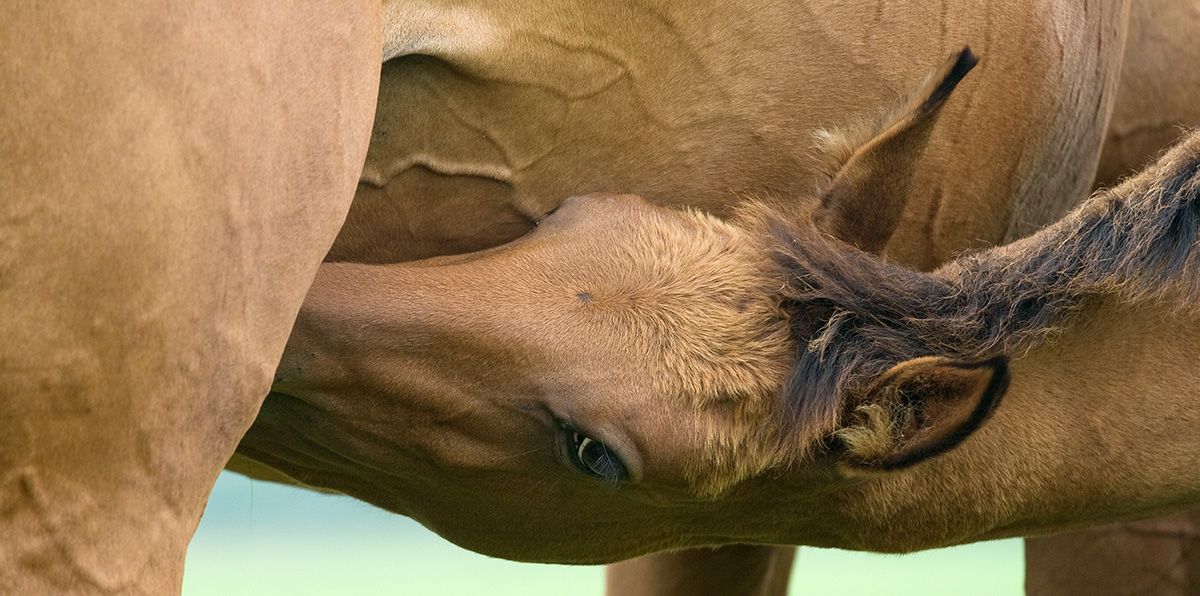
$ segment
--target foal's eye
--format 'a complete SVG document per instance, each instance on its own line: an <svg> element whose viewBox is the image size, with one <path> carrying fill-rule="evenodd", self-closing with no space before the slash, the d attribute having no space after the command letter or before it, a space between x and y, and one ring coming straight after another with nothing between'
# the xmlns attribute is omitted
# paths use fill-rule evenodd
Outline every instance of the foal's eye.
<svg viewBox="0 0 1200 596"><path fill-rule="evenodd" d="M586 436L572 429L568 429L570 440L569 456L575 466L585 473L610 484L617 484L624 480L627 476L626 468L614 452L601 442Z"/></svg>

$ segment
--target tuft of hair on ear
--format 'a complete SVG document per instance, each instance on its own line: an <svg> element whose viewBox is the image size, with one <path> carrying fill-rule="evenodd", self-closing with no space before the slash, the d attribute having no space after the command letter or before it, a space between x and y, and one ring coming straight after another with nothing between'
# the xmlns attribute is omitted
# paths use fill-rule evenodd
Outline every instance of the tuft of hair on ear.
<svg viewBox="0 0 1200 596"><path fill-rule="evenodd" d="M974 68L978 60L969 47L965 47L928 76L918 87L875 121L843 129L820 129L814 135L814 147L825 176L818 189L819 202L813 213L815 224L830 234L867 252L879 253L893 233L906 203L917 160L926 145L942 105L966 74Z"/></svg>
<svg viewBox="0 0 1200 596"><path fill-rule="evenodd" d="M897 365L885 373L849 407L842 426L834 435L845 453L843 470L853 473L901 470L951 450L981 427L995 409L1007 389L1009 377L1006 356L997 356L983 361L961 361L935 357L916 358Z"/></svg>
<svg viewBox="0 0 1200 596"><path fill-rule="evenodd" d="M865 462L873 462L884 461L903 437L903 429L913 426L913 412L901 406L901 394L894 388L888 388L877 402L856 405L849 415L852 424L839 430L834 434L844 447L855 459Z"/></svg>

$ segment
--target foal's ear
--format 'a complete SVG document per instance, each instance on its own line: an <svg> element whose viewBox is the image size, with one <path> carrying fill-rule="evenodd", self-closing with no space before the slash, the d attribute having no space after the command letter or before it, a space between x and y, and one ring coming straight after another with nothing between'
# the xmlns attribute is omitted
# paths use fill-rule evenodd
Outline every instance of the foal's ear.
<svg viewBox="0 0 1200 596"><path fill-rule="evenodd" d="M969 48L964 48L928 77L920 87L877 125L849 133L826 132L821 135L821 151L829 158L830 182L822 191L814 215L815 222L820 229L867 252L880 253L897 227L911 188L911 182L918 159L927 143L941 106L959 82L978 62Z"/></svg>
<svg viewBox="0 0 1200 596"><path fill-rule="evenodd" d="M1007 358L1000 356L984 361L966 362L937 357L923 357L902 362L885 372L866 393L848 417L848 425L836 433L846 451L846 466L863 471L883 471L901 469L953 449L984 423L1004 395L1008 385Z"/></svg>

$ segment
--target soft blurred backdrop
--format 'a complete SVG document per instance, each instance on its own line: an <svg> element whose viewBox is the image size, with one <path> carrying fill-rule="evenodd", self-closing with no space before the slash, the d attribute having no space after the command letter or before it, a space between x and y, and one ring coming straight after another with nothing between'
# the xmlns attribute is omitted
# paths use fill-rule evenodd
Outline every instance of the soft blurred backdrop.
<svg viewBox="0 0 1200 596"><path fill-rule="evenodd" d="M486 557L453 546L407 518L393 515L347 497L329 496L246 478L226 471L219 479L188 554L183 591L185 596L285 595L290 596L372 595L493 596L600 596L603 592L603 568L521 564ZM803 548L794 570L790 595L955 595L994 596L1023 594L1023 554L1020 540L1005 540L907 555L876 555L824 549Z"/></svg>

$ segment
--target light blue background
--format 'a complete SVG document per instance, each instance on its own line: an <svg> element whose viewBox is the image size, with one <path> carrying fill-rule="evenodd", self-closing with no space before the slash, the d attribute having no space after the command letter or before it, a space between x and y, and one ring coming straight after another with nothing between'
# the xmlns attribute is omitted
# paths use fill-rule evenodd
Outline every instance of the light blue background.
<svg viewBox="0 0 1200 596"><path fill-rule="evenodd" d="M603 592L603 567L577 567L512 563L471 553L444 541L408 518L393 515L346 497L329 496L222 473L188 553L183 592L185 596L289 595L373 595L600 596ZM1005 540L901 556L868 554L808 548L802 550L793 574L791 595L953 595L994 596L1022 594L1023 556L1020 540Z"/></svg>

